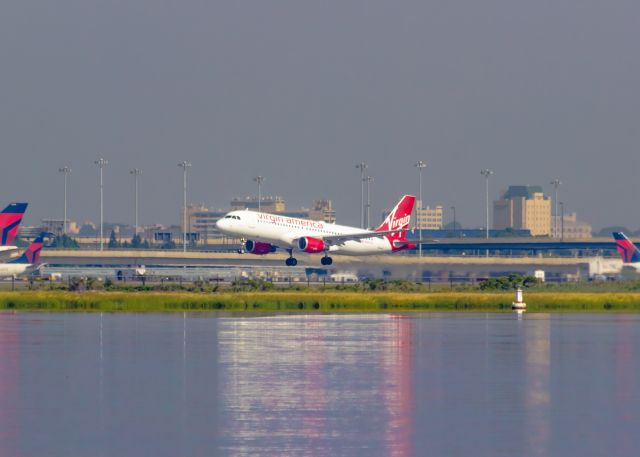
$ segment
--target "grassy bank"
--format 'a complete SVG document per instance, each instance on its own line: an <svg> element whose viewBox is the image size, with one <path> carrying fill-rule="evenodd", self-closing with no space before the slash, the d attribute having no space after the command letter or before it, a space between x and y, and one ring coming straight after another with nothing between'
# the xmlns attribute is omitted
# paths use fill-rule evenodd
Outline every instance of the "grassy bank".
<svg viewBox="0 0 640 457"><path fill-rule="evenodd" d="M225 292L219 293L159 292L80 292L52 291L0 292L0 310L47 311L160 312L205 311L250 312L372 312L457 311L497 312L510 310L513 294L509 292L445 292L423 293L329 291L303 291ZM576 311L607 312L640 312L640 292L611 293L535 292L527 292L525 297L529 312Z"/></svg>

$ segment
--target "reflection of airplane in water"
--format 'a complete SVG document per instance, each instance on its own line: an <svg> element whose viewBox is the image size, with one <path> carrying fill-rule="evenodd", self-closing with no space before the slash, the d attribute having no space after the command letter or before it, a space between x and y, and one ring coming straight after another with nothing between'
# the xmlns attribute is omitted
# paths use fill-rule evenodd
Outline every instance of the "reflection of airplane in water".
<svg viewBox="0 0 640 457"><path fill-rule="evenodd" d="M221 398L228 399L224 410L219 411L221 435L230 437L226 443L228 454L252 455L266 449L288 449L287 455L327 456L345 454L345 449L354 450L346 454L407 457L415 454L412 444L415 399L414 394L413 351L412 336L415 320L402 316L380 315L339 316L328 315L282 316L221 320L219 330L219 353L221 368L218 374Z"/></svg>
<svg viewBox="0 0 640 457"><path fill-rule="evenodd" d="M4 263L0 264L0 277L4 277L21 275L36 270L40 265L40 254L43 244L44 234L40 234L28 247L21 256Z"/></svg>
<svg viewBox="0 0 640 457"><path fill-rule="evenodd" d="M324 265L332 265L332 259L328 253L336 253L348 255L374 255L414 248L416 244L406 241L406 234L416 197L406 194L397 204L382 224L375 230L370 230L327 223L320 221L293 218L280 215L244 210L232 211L216 222L217 228L223 233L234 236L246 238L245 248L249 253L261 255L273 252L278 248L285 250L291 255L286 261L286 266L294 266L298 263L293 254L295 252L325 254L320 262Z"/></svg>
<svg viewBox="0 0 640 457"><path fill-rule="evenodd" d="M18 229L21 223L28 204L26 203L10 203L0 214L0 252L14 250L18 248L12 245L17 234Z"/></svg>

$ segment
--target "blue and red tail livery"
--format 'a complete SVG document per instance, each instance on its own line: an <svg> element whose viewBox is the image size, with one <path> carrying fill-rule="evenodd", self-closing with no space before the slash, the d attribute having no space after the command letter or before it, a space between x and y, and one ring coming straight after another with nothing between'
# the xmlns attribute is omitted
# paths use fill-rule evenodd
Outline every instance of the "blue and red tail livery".
<svg viewBox="0 0 640 457"><path fill-rule="evenodd" d="M40 255L43 245L44 234L41 234L31 243L27 249L21 256L14 259L7 263L21 264L25 264L38 265L40 261Z"/></svg>
<svg viewBox="0 0 640 457"><path fill-rule="evenodd" d="M28 205L27 203L10 203L0 214L0 245L5 246L12 245L25 212Z"/></svg>
<svg viewBox="0 0 640 457"><path fill-rule="evenodd" d="M613 232L613 236L617 246L617 249L621 256L624 263L633 263L640 262L640 250L621 232Z"/></svg>

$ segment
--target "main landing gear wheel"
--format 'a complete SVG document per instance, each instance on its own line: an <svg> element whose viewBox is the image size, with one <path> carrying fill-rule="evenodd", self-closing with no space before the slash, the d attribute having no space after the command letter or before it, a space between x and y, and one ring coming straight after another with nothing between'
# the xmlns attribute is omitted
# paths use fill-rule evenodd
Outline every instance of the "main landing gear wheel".
<svg viewBox="0 0 640 457"><path fill-rule="evenodd" d="M331 265L332 263L332 258L328 256L326 256L321 259L321 264L324 265Z"/></svg>
<svg viewBox="0 0 640 457"><path fill-rule="evenodd" d="M297 259L293 258L295 257L291 257L286 259L286 265L289 266L296 266L297 264Z"/></svg>

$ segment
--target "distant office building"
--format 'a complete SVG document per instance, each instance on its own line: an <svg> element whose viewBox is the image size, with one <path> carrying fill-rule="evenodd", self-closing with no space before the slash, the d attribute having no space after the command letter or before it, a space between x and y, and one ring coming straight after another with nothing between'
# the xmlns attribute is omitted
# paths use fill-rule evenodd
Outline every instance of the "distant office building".
<svg viewBox="0 0 640 457"><path fill-rule="evenodd" d="M332 201L327 199L314 200L312 207L309 211L308 218L313 220L322 221L328 223L336 223L336 216L335 211L332 207Z"/></svg>
<svg viewBox="0 0 640 457"><path fill-rule="evenodd" d="M41 219L41 231L43 231L54 234L54 235L59 236L63 234L64 230L64 219Z"/></svg>
<svg viewBox="0 0 640 457"><path fill-rule="evenodd" d="M443 213L444 211L442 206L437 206L433 208L429 206L420 209L420 201L416 200L414 207L414 211L412 215L412 220L410 224L411 229L415 226L416 229L429 230L439 230L443 228ZM382 212L382 217L381 221L384 221L391 211L388 209Z"/></svg>
<svg viewBox="0 0 640 457"><path fill-rule="evenodd" d="M443 228L443 206L437 206L434 208L427 206L421 209L419 209L421 205L419 200L417 200L415 206L415 216L416 214L415 228L425 230L439 230Z"/></svg>
<svg viewBox="0 0 640 457"><path fill-rule="evenodd" d="M227 211L213 211L201 204L196 205L187 205L187 233L197 233L200 239L206 243L208 239L221 236L215 225L216 221L225 215ZM182 216L180 220L182 221Z"/></svg>
<svg viewBox="0 0 640 457"><path fill-rule="evenodd" d="M551 201L549 197L545 196L541 186L509 186L509 188L504 192L499 200L494 201L493 206L493 228L497 230L503 230L510 228L515 230L524 229L529 229L533 236L548 236L551 232Z"/></svg>
<svg viewBox="0 0 640 457"><path fill-rule="evenodd" d="M41 226L37 228L41 232L45 232L53 234L59 236L63 234L64 230L64 219L41 219ZM67 233L71 235L75 235L79 233L79 228L77 223L72 221L67 221Z"/></svg>
<svg viewBox="0 0 640 457"><path fill-rule="evenodd" d="M552 223L551 231L552 236L559 238L570 239L584 239L592 237L592 226L585 222L577 220L577 216L575 212L571 213L565 214L563 219L561 216L557 216L558 221L557 228L557 236L554 230L555 224ZM556 218L552 217L552 222Z"/></svg>
<svg viewBox="0 0 640 457"><path fill-rule="evenodd" d="M231 202L231 210L250 209L248 210L258 211L259 206L262 212L273 213L281 213L285 211L285 203L283 198L279 196L262 196L260 200L260 206L258 203L258 196L248 196L244 198L233 198Z"/></svg>
<svg viewBox="0 0 640 457"><path fill-rule="evenodd" d="M143 227L142 236L143 238L152 242L159 243L163 243L171 241L177 238L179 239L179 233L176 237L174 231L160 224L153 224Z"/></svg>

